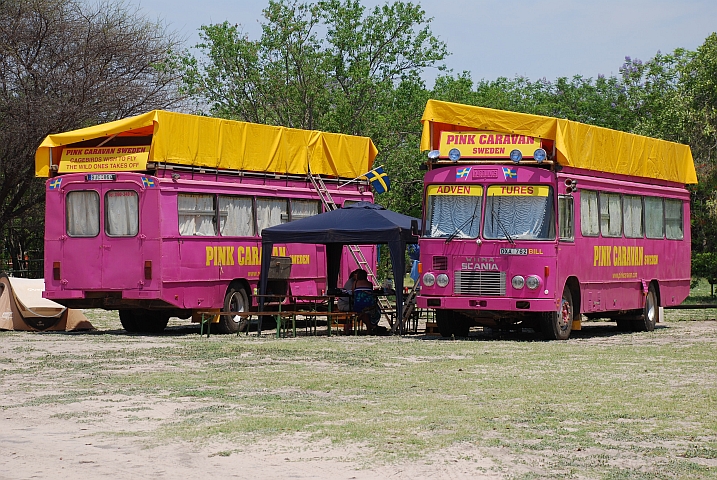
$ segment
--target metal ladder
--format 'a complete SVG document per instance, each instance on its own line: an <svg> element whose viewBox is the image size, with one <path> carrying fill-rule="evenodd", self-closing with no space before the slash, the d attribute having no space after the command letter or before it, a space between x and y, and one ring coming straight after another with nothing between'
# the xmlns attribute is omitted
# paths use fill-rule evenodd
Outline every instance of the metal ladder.
<svg viewBox="0 0 717 480"><path fill-rule="evenodd" d="M309 170L308 174L313 186L319 195L326 211L332 211L338 209L338 207L333 200L330 193L322 179L319 175L313 175ZM358 267L366 271L369 279L374 286L378 286L378 280L365 257L363 253L358 245L347 245L349 250ZM393 307L385 296L379 296L378 301L382 311L390 311Z"/></svg>

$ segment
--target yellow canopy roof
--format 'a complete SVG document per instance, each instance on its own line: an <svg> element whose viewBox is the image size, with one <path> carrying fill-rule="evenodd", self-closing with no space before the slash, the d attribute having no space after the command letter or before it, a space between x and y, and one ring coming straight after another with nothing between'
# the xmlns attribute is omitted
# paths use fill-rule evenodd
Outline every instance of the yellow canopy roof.
<svg viewBox="0 0 717 480"><path fill-rule="evenodd" d="M687 184L698 183L693 160L689 146L663 140L622 132L563 119L459 104L429 99L422 118L423 128L421 143L421 151L436 149L440 130L485 130L523 135L554 140L557 153L557 161L562 165L611 173L630 175L666 180Z"/></svg>
<svg viewBox="0 0 717 480"><path fill-rule="evenodd" d="M355 178L371 170L375 158L378 152L370 138L257 124L157 110L141 115L77 130L47 136L36 151L35 159L36 177L48 177L50 170L50 151L55 165L59 162L61 147L93 139L113 136L152 136L149 161L213 168L291 174L308 174L309 168L312 173L345 178Z"/></svg>

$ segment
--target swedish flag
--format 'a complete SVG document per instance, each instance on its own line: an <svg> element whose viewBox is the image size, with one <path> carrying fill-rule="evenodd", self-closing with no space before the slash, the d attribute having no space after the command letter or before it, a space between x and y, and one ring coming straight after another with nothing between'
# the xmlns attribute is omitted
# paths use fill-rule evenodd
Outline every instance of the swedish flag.
<svg viewBox="0 0 717 480"><path fill-rule="evenodd" d="M52 190L58 189L61 187L62 179L63 178L54 178L49 184L49 189Z"/></svg>
<svg viewBox="0 0 717 480"><path fill-rule="evenodd" d="M517 178L517 171L513 168L507 167L503 167L504 178L507 179L505 180L510 179Z"/></svg>
<svg viewBox="0 0 717 480"><path fill-rule="evenodd" d="M378 167L365 175L378 195L390 190L390 181L388 175L384 172L382 167Z"/></svg>
<svg viewBox="0 0 717 480"><path fill-rule="evenodd" d="M145 177L143 177L141 178L144 186L148 188L152 188L155 187L155 183L153 179Z"/></svg>
<svg viewBox="0 0 717 480"><path fill-rule="evenodd" d="M366 177L371 184L376 193L381 193L388 192L391 188L391 182L388 178L388 174L383 171L383 167L375 168L366 174Z"/></svg>
<svg viewBox="0 0 717 480"><path fill-rule="evenodd" d="M467 178L471 170L471 167L465 167L465 168L457 170L456 175L456 179L460 179Z"/></svg>

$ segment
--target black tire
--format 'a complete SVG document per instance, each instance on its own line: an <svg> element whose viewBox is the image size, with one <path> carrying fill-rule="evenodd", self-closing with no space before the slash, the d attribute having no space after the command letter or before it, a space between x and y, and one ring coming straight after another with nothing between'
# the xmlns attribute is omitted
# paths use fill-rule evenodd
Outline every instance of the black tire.
<svg viewBox="0 0 717 480"><path fill-rule="evenodd" d="M224 311L231 312L248 312L250 309L249 297L246 291L240 284L232 283L229 287L225 296L224 305ZM244 331L247 327L249 322L249 318L231 315L221 315L218 323L212 325L212 331L217 333L224 334L235 333L240 331Z"/></svg>
<svg viewBox="0 0 717 480"><path fill-rule="evenodd" d="M654 331L656 324L660 319L659 317L660 313L657 294L654 284L651 283L648 289L642 316L638 319L632 322L633 331Z"/></svg>
<svg viewBox="0 0 717 480"><path fill-rule="evenodd" d="M572 322L574 318L574 306L570 289L565 285L563 292L560 305L557 311L544 313L542 319L541 332L544 338L548 340L568 340L572 329Z"/></svg>
<svg viewBox="0 0 717 480"><path fill-rule="evenodd" d="M119 317L123 328L129 333L135 333L139 332L135 319L135 317L132 310L125 310L121 309L119 312Z"/></svg>
<svg viewBox="0 0 717 480"><path fill-rule="evenodd" d="M152 311L140 309L127 309L125 310L119 310L119 315L122 326L129 333L161 333L167 326L169 319L169 315L165 313L157 311Z"/></svg>
<svg viewBox="0 0 717 480"><path fill-rule="evenodd" d="M470 319L467 317L452 310L436 310L435 315L438 330L442 337L468 337L470 326Z"/></svg>

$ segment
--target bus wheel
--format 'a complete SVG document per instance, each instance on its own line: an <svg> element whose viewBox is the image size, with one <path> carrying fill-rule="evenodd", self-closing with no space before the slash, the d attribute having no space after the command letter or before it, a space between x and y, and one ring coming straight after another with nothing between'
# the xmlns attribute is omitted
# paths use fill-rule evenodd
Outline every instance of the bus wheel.
<svg viewBox="0 0 717 480"><path fill-rule="evenodd" d="M129 333L161 333L166 327L169 320L169 315L161 312L138 309L132 309L130 310L119 310L119 315L123 328Z"/></svg>
<svg viewBox="0 0 717 480"><path fill-rule="evenodd" d="M572 328L572 322L574 314L572 296L569 288L565 285L559 308L556 312L548 312L543 314L541 331L545 339L550 340L565 340L569 338Z"/></svg>
<svg viewBox="0 0 717 480"><path fill-rule="evenodd" d="M129 310L119 309L119 317L123 328L129 333L135 333L139 332L133 313L133 310Z"/></svg>
<svg viewBox="0 0 717 480"><path fill-rule="evenodd" d="M633 330L638 331L653 331L659 318L659 309L656 291L654 285L650 284L646 298L642 316L638 319L633 321Z"/></svg>
<svg viewBox="0 0 717 480"><path fill-rule="evenodd" d="M451 310L436 310L435 316L438 329L442 337L467 337L469 333L470 323L468 318Z"/></svg>
<svg viewBox="0 0 717 480"><path fill-rule="evenodd" d="M237 283L232 283L226 294L224 304L224 311L233 312L249 312L250 306L248 296L245 289ZM248 318L236 315L222 315L218 323L213 325L218 333L234 333L245 330L248 325Z"/></svg>

